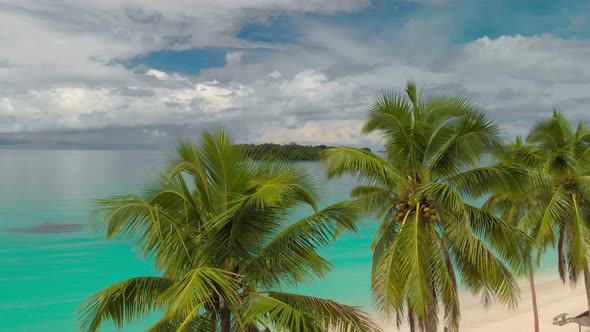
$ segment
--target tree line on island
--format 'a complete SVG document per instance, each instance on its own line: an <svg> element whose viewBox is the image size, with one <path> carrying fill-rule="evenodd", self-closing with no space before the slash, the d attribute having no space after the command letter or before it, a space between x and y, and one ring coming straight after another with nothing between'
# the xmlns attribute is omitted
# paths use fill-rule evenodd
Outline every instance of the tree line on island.
<svg viewBox="0 0 590 332"><path fill-rule="evenodd" d="M273 159L285 161L320 161L322 152L333 147L324 145L319 145L315 146L309 145L301 145L294 143L284 145L272 143L265 143L261 144L237 144L236 146L243 151L246 156L255 160L266 159ZM371 148L365 147L363 150L371 152Z"/></svg>
<svg viewBox="0 0 590 332"><path fill-rule="evenodd" d="M590 133L580 122L576 127L556 110L550 118L536 123L527 137L507 143L500 135L501 129L471 100L463 96L422 93L410 82L403 93L382 95L372 105L361 133L382 135L385 157L367 150L349 147L305 147L301 155L284 157L285 149L274 145L236 146L224 131L204 132L198 144L182 140L156 180L141 194L124 195L98 200L90 225L110 239L125 236L142 256L154 260L161 277L137 277L111 285L87 299L79 310L82 331L97 331L106 320L120 327L157 312L161 317L148 331L291 331L381 331L372 316L357 307L307 295L280 291L327 276L333 265L319 254L321 249L331 245L343 232L358 232L357 223L362 215L372 215L379 224L371 248L373 255L371 285L375 306L380 315L399 325L407 323L412 331L436 332L441 325L456 332L460 325L459 285L482 298L485 305L494 299L512 309L519 304L518 276L528 276L533 293L533 326L539 331L534 278L540 255L550 248L556 248L560 279L574 283L582 277L589 286L588 254L590 247L589 215L590 211ZM329 179L352 173L361 181L351 192L349 200L327 206L318 206L319 188L317 169L289 161L316 155L324 162ZM307 204L313 212L295 222L289 218L293 207ZM492 155L493 163L481 167L481 157ZM487 200L481 207L468 203L479 197ZM274 154L272 158L251 158L269 153Z"/></svg>

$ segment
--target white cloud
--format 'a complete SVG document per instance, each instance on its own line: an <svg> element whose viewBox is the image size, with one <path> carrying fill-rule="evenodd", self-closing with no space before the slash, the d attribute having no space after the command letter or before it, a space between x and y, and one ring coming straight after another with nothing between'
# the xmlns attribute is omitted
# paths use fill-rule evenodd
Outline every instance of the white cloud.
<svg viewBox="0 0 590 332"><path fill-rule="evenodd" d="M581 60L590 58L590 40L566 39L557 38L550 35L530 36L514 35L516 36L502 36L496 39L491 39L487 37L483 37L466 45L458 55L453 59L449 69L454 72L467 74L471 71L492 72L500 76L518 79L552 83L569 83L578 82L583 83L590 82L590 62Z"/></svg>
<svg viewBox="0 0 590 332"><path fill-rule="evenodd" d="M268 73L268 77L270 77L276 79L280 78L282 75L279 71L275 70L273 71L269 74Z"/></svg>
<svg viewBox="0 0 590 332"><path fill-rule="evenodd" d="M166 73L162 71L154 69L150 69L146 71L146 75L151 76L153 76L160 80L164 80L168 79L169 75Z"/></svg>
<svg viewBox="0 0 590 332"><path fill-rule="evenodd" d="M299 19L296 43L276 45L241 40L235 36L243 24L264 21L274 15L295 15L307 12L326 14L355 10L368 4L365 0L324 1L315 0L190 1L186 0L154 1L144 0L114 1L59 1L51 4L29 0L11 3L0 0L0 21L6 28L0 32L0 133L22 134L69 131L78 133L68 139L97 138L96 129L113 135L103 135L108 144L117 144L115 127L137 128L134 138L127 134L124 139L141 143L158 144L179 135L194 134L195 128L228 127L239 140L339 144L367 144L374 141L358 134L370 101L380 92L400 89L409 78L431 87L451 89L474 97L489 110L490 115L502 123L508 134L524 133L528 126L556 106L578 119L586 118L587 93L590 89L590 40L564 39L549 35L485 37L460 45L450 53L447 48L451 21L442 14L411 18L393 32L386 29L371 36L355 34L354 28ZM128 68L129 59L162 49L181 50L196 47L227 47L226 66L204 70L198 77L145 68ZM268 48L274 50L261 56L251 48Z"/></svg>
<svg viewBox="0 0 590 332"><path fill-rule="evenodd" d="M298 73L290 80L284 80L278 87L280 95L290 99L301 99L311 103L323 103L344 98L352 94L357 87L349 83L329 80L325 74L311 69L305 69Z"/></svg>
<svg viewBox="0 0 590 332"><path fill-rule="evenodd" d="M43 2L32 0L4 1L0 2L0 21L3 27L0 31L0 60L3 65L0 71L0 87L20 85L28 87L35 85L45 86L69 82L97 83L129 80L129 72L117 62L161 50L179 50L200 47L231 47L238 48L261 47L275 47L264 43L250 42L234 37L245 22L265 21L271 15L307 12L333 14L342 11L352 11L368 4L367 0L324 1L320 0L277 0L225 1L203 0L196 1L178 0L163 1L139 0L74 1L70 0Z"/></svg>
<svg viewBox="0 0 590 332"><path fill-rule="evenodd" d="M231 66L233 66L240 65L244 52L242 51L237 51L233 52L227 52L225 56L226 61L226 65Z"/></svg>
<svg viewBox="0 0 590 332"><path fill-rule="evenodd" d="M135 0L128 0L123 3L118 0L104 0L95 4L93 1L83 1L81 2L89 3L100 8L117 9L124 7L133 6L167 13L186 14L194 14L205 11L209 12L213 12L217 10L241 10L248 9L271 10L280 10L302 12L311 12L327 14L343 11L352 11L369 4L368 0L343 0L335 1L313 0L228 0L221 1L207 0L179 0L167 1ZM77 4L81 1L77 0L70 0L65 2Z"/></svg>
<svg viewBox="0 0 590 332"><path fill-rule="evenodd" d="M367 138L362 141L359 134L363 124L361 120L325 120L323 121L309 121L304 123L296 128L290 129L271 127L264 131L260 136L256 138L259 141L286 144L291 142L308 143L315 143L320 142L324 144L339 145L348 145L350 144L357 145L363 142L373 142L375 141Z"/></svg>

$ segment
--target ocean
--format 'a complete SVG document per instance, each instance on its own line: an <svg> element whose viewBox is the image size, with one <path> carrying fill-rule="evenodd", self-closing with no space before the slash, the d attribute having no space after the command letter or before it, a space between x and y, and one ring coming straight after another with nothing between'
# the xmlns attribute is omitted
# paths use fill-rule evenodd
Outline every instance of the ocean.
<svg viewBox="0 0 590 332"><path fill-rule="evenodd" d="M0 278L0 331L78 331L76 311L81 302L95 292L115 282L138 276L157 275L151 262L142 260L133 250L130 244L122 239L106 241L102 235L90 232L86 226L93 199L114 195L139 192L165 161L167 154L162 152L133 151L19 150L0 150ZM325 279L297 288L297 292L336 300L346 304L362 306L371 311L370 281L371 255L369 247L378 222L367 218L359 223L360 234L346 233L331 247L322 252L335 266ZM346 199L355 180L346 177L328 182L321 188L322 206ZM144 331L158 317L153 316L127 326L121 331ZM543 262L542 270L555 266L554 253ZM107 323L100 331L120 331Z"/></svg>

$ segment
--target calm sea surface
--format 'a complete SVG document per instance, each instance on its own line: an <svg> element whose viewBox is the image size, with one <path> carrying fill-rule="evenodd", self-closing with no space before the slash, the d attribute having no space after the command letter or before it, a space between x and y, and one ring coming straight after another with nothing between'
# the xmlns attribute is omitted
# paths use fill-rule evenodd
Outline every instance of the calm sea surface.
<svg viewBox="0 0 590 332"><path fill-rule="evenodd" d="M122 240L107 241L101 236L90 232L85 225L93 199L118 194L139 192L165 159L166 153L139 151L0 150L0 331L77 331L76 309L83 300L95 292L115 282L138 276L156 275L152 263L139 258L128 243ZM299 292L340 301L349 304L370 307L370 276L371 256L369 248L377 223L365 219L360 226L361 234L346 234L323 254L336 266L326 279L301 287ZM323 205L345 199L354 183L351 179L345 178L327 183L322 192ZM84 225L81 229L69 232L46 232L57 231L52 223ZM127 326L123 331L144 331L156 317ZM554 259L547 259L544 269L554 266ZM106 325L101 331L117 331L112 326Z"/></svg>

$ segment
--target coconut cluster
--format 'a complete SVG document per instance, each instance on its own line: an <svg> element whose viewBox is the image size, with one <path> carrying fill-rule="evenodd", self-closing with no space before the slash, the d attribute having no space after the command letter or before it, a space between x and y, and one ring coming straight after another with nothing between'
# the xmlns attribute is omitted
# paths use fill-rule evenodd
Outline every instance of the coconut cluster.
<svg viewBox="0 0 590 332"><path fill-rule="evenodd" d="M437 215L435 209L426 204L421 206L420 211L421 216L426 220L433 221L437 221ZM401 221L409 210L415 210L415 206L411 206L406 203L400 203L395 206L397 212L395 218L396 221Z"/></svg>
<svg viewBox="0 0 590 332"><path fill-rule="evenodd" d="M427 206L425 206L421 208L421 212L424 218L431 221L435 221L437 220L437 216L436 211L434 208Z"/></svg>

